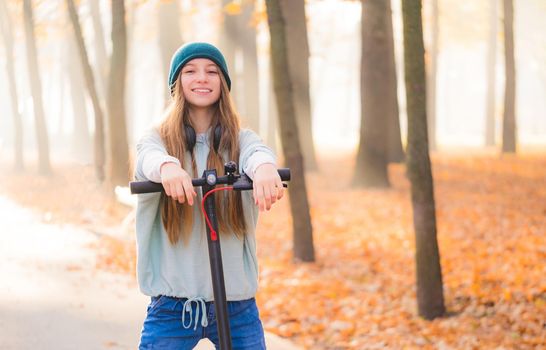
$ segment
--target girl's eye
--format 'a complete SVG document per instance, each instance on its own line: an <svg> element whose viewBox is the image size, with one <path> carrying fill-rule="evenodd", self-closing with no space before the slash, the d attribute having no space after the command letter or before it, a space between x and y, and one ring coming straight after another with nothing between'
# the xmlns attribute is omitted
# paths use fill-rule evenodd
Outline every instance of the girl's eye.
<svg viewBox="0 0 546 350"><path fill-rule="evenodd" d="M218 74L218 72L216 71L209 71L209 74Z"/></svg>
<svg viewBox="0 0 546 350"><path fill-rule="evenodd" d="M188 70L184 71L184 73L192 73L195 71L193 70Z"/></svg>

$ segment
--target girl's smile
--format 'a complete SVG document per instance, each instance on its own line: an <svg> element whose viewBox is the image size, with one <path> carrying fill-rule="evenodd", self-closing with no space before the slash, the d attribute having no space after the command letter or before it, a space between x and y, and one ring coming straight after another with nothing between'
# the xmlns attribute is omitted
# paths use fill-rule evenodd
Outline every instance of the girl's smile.
<svg viewBox="0 0 546 350"><path fill-rule="evenodd" d="M192 89L193 92L203 95L207 95L207 94L212 92L212 90L211 89L195 88L197 89Z"/></svg>

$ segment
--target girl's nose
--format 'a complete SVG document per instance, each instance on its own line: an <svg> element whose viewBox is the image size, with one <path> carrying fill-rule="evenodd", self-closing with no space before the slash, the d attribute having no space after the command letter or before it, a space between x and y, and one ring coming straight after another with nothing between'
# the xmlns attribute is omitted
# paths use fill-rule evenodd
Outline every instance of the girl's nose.
<svg viewBox="0 0 546 350"><path fill-rule="evenodd" d="M198 70L197 76L197 80L200 81L206 81L207 79L207 75L205 71L204 70L200 70L199 72Z"/></svg>

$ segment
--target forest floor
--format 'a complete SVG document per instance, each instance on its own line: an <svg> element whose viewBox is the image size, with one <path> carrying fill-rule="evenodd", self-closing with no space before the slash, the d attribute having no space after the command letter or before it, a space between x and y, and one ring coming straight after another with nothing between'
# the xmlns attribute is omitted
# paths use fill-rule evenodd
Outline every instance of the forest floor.
<svg viewBox="0 0 546 350"><path fill-rule="evenodd" d="M271 211L261 215L257 233L260 268L260 286L257 297L264 326L269 332L288 338L302 347L314 349L546 349L546 169L546 154L509 155L473 154L466 153L432 155L439 249L441 257L446 315L429 322L417 316L415 277L414 242L410 188L402 163L389 165L390 189L355 189L350 186L354 162L350 155L326 157L321 160L322 173L308 174L307 181L314 231L315 263L294 262L292 258L292 228L288 198L276 204ZM106 235L93 247L97 251L96 269L135 276L135 246L130 207L115 202L93 178L93 167L70 164L56 164L54 177L41 177L30 171L20 174L2 168L0 193L23 206L35 209L43 218L43 222L67 223Z"/></svg>

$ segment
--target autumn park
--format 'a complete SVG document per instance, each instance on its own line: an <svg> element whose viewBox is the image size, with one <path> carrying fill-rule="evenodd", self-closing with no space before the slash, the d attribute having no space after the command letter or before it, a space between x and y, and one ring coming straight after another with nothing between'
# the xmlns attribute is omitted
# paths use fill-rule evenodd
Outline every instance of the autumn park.
<svg viewBox="0 0 546 350"><path fill-rule="evenodd" d="M270 349L277 350L408 349L546 349L546 35L546 1L535 0L0 0L0 312L0 349Z"/></svg>

